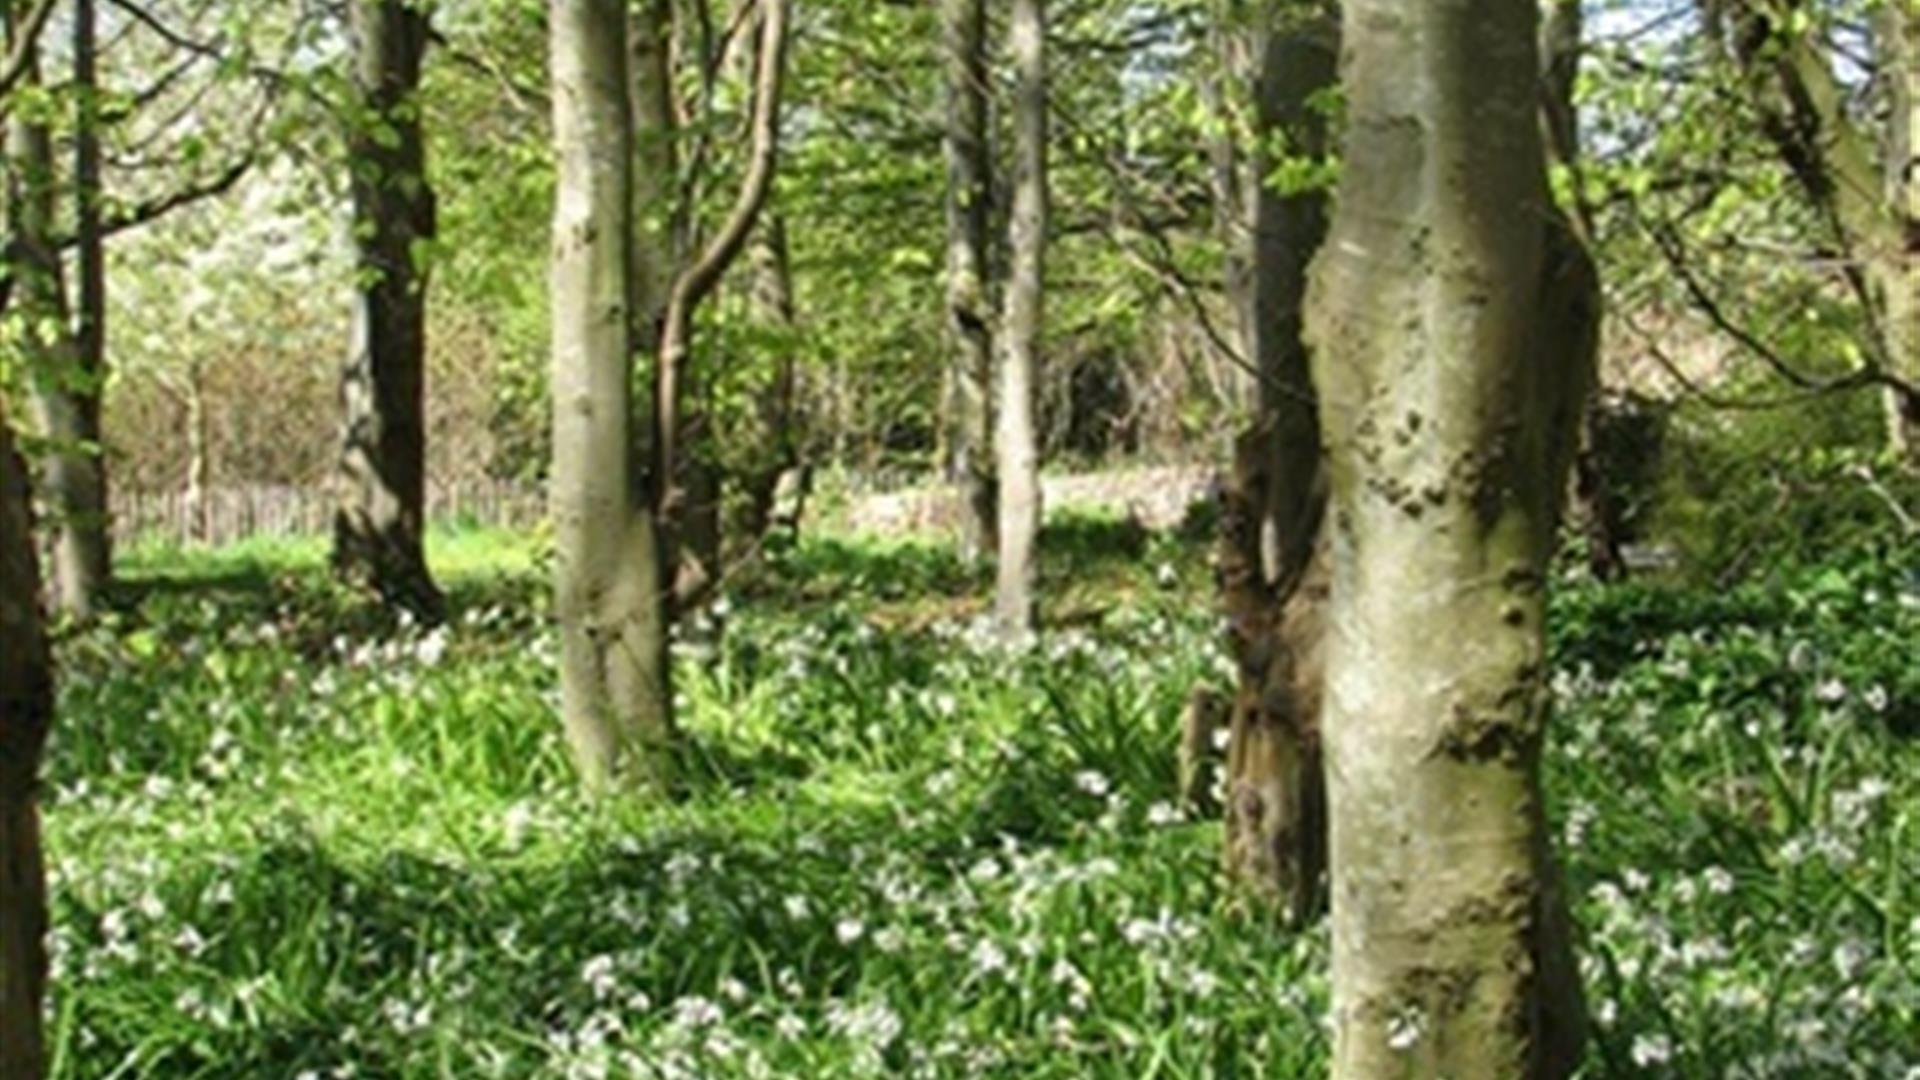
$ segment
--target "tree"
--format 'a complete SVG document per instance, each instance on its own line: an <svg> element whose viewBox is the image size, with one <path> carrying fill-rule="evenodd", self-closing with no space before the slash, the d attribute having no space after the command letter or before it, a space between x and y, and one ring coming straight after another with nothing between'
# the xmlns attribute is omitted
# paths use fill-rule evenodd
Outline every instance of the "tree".
<svg viewBox="0 0 1920 1080"><path fill-rule="evenodd" d="M744 81L749 95L748 146L734 198L710 236L684 264L674 264L659 316L646 325L657 326L652 473L656 490L655 507L667 529L669 552L678 573L675 594L686 601L708 590L720 574L720 486L714 450L697 446L698 439L713 437L710 419L698 409L687 409L696 317L748 244L770 197L778 165L780 108L785 76L789 0L742 0L741 16L757 12L757 35L742 34L742 68L752 74ZM679 212L689 236L698 218L691 200ZM725 67L725 45L706 62L709 69ZM642 131L642 138L674 138L672 127L662 132Z"/></svg>
<svg viewBox="0 0 1920 1080"><path fill-rule="evenodd" d="M1835 70L1835 50L1825 43L1826 15L1808 0L1758 0L1734 4L1707 0L1707 18L1721 28L1758 101L1762 126L1782 161L1827 223L1849 266L1847 277L1868 317L1871 363L1886 388L1888 442L1910 467L1920 468L1920 274L1920 148L1920 14L1911 0L1888 0L1880 5L1873 62L1885 93L1885 128L1878 134L1851 110L1848 90Z"/></svg>
<svg viewBox="0 0 1920 1080"><path fill-rule="evenodd" d="M426 250L435 234L434 194L428 182L418 92L429 35L429 16L416 0L353 0L349 7L355 97L347 137L358 273L349 354L341 376L343 423L333 554L335 569L346 579L371 587L384 598L430 620L439 618L444 601L430 574L424 554L425 458Z"/></svg>
<svg viewBox="0 0 1920 1080"><path fill-rule="evenodd" d="M986 6L984 0L944 0L940 3L946 107L943 141L947 175L945 206L947 238L946 295L947 321L953 355L947 376L946 476L963 494L960 548L963 561L974 562L995 546L995 485L991 467L993 347L990 310L988 234L991 214L991 156L988 140L989 91L986 52Z"/></svg>
<svg viewBox="0 0 1920 1080"><path fill-rule="evenodd" d="M1335 1076L1564 1076L1578 1059L1578 989L1541 806L1538 767L1546 717L1544 617L1547 563L1579 412L1590 377L1597 312L1593 268L1549 196L1540 128L1535 0L1453 5L1346 0L1343 74L1349 110L1336 212L1315 269L1306 322L1329 462L1330 589L1323 726L1331 829Z"/></svg>
<svg viewBox="0 0 1920 1080"><path fill-rule="evenodd" d="M624 780L664 787L672 723L664 552L636 452L633 386L633 135L628 98L625 0L552 0L549 11L555 148L558 167L551 276L553 452L550 495L555 537L555 608L560 627L562 712L573 753L589 788L602 789Z"/></svg>
<svg viewBox="0 0 1920 1080"><path fill-rule="evenodd" d="M1252 70L1239 72L1254 96L1254 148L1237 167L1228 209L1249 215L1233 233L1244 238L1245 253L1228 260L1245 266L1247 296L1238 304L1243 354L1251 358L1258 387L1254 423L1236 444L1234 477L1223 514L1219 570L1240 680L1231 710L1226 813L1228 870L1280 904L1294 921L1305 919L1317 901L1325 865L1325 823L1319 752L1319 653L1326 588L1320 526L1326 501L1320 456L1320 424L1301 332L1307 267L1325 232L1324 194L1318 184L1295 179L1283 187L1272 178L1283 170L1295 177L1325 153L1325 124L1313 101L1334 82L1338 32L1330 6L1276 0L1253 7L1249 25L1230 27L1228 57L1250 57Z"/></svg>
<svg viewBox="0 0 1920 1080"><path fill-rule="evenodd" d="M1044 0L1013 0L1009 31L1015 82L1013 190L1008 231L1008 274L1003 314L996 435L998 498L998 558L995 609L1000 632L1011 639L1033 631L1037 544L1042 513L1035 406L1043 314L1044 269L1048 222L1047 140L1048 110Z"/></svg>
<svg viewBox="0 0 1920 1080"><path fill-rule="evenodd" d="M48 923L37 805L38 767L52 713L52 675L40 606L41 586L33 536L26 469L15 449L12 428L0 401L0 639L7 644L0 651L0 1076L30 1080L43 1074L42 1008L47 968L44 940Z"/></svg>
<svg viewBox="0 0 1920 1080"><path fill-rule="evenodd" d="M42 484L55 531L51 567L54 602L61 611L82 619L93 612L110 578L105 468L101 455L100 401L104 377L98 349L82 354L71 325L57 229L58 174L44 100L32 103L24 92L12 99L8 113L8 216L12 223L8 261L25 360L33 389L33 410L39 434L47 440ZM18 36L13 42L20 55L20 88L39 91L41 79L37 42ZM86 249L94 254L82 269L97 274L97 229ZM88 47L82 77L93 55Z"/></svg>
<svg viewBox="0 0 1920 1080"><path fill-rule="evenodd" d="M552 277L553 461L550 484L556 555L556 611L561 627L562 712L577 761L590 788L629 782L661 791L668 786L673 727L669 635L676 612L676 545L687 508L681 403L698 311L746 245L771 189L777 158L779 105L785 60L787 0L759 0L749 155L732 205L716 230L682 267L675 261L692 218L672 203L676 132L672 94L669 4L644 4L631 27L623 4L601 0L552 0L550 18L555 146L558 162ZM639 409L633 394L634 363L642 343L652 346L654 395L649 409Z"/></svg>

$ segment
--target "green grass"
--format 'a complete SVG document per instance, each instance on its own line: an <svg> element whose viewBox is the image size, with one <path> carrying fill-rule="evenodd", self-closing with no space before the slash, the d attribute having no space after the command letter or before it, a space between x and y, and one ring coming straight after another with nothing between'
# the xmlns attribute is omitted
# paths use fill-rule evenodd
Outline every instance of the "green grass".
<svg viewBox="0 0 1920 1080"><path fill-rule="evenodd" d="M1190 685L1223 672L1201 544L1074 520L1049 536L1050 636L1037 653L1009 656L971 632L982 579L929 546L807 542L730 596L723 631L691 634L683 649L686 797L669 805L579 799L556 730L552 649L536 545L504 534L437 533L431 555L452 596L452 622L433 634L390 623L327 585L317 542L260 543L217 552L132 551L128 610L62 642L63 709L49 767L48 846L54 864L57 1074L63 1077L1314 1076L1325 1063L1326 930L1284 935L1238 905L1217 876L1218 828L1173 811L1175 718ZM1903 1076L1920 1067L1920 670L1912 556L1879 554L1722 594L1576 585L1555 602L1557 725L1548 774L1597 1024L1589 1076Z"/></svg>

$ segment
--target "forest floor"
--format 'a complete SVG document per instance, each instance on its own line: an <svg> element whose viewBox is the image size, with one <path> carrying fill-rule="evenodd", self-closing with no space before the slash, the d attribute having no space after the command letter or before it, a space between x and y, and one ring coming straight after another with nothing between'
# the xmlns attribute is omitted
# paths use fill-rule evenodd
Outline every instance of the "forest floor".
<svg viewBox="0 0 1920 1080"><path fill-rule="evenodd" d="M544 576L531 541L486 531L435 536L432 558L450 587L454 618L437 631L385 624L327 584L317 540L204 551L134 550L126 611L61 643L63 699L46 800L54 895L56 1074L63 1077L1317 1076L1325 1059L1327 932L1279 933L1220 880L1218 826L1174 804L1177 714L1195 680L1227 679L1202 542L1082 517L1049 530L1043 576L1050 630L1039 650L1009 655L975 630L985 583L935 546L812 540L777 557L682 646L683 797L666 804L580 799L558 735ZM1553 606L1555 724L1547 759L1548 796L1576 907L1595 1031L1588 1076L1920 1077L1920 570L1910 550L1772 571L1768 580L1732 589L1568 583Z"/></svg>

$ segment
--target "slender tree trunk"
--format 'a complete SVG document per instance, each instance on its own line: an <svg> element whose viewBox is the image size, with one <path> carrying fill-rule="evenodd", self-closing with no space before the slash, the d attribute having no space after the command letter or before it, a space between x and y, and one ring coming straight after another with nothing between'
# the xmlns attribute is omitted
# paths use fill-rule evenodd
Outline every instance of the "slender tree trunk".
<svg viewBox="0 0 1920 1080"><path fill-rule="evenodd" d="M1535 0L1452 5L1346 0L1344 67L1349 115L1338 209L1318 262L1307 322L1328 437L1331 548L1324 726L1331 824L1335 1077L1344 1080L1390 1076L1557 1077L1570 1073L1578 1053L1578 997L1541 801L1537 771L1546 718L1544 617L1547 562L1598 323L1593 269L1547 192L1540 127Z"/></svg>
<svg viewBox="0 0 1920 1080"><path fill-rule="evenodd" d="M1259 50L1273 4L1264 3L1248 6L1217 3L1210 37L1216 69L1201 89L1218 126L1208 141L1209 173L1216 237L1222 248L1222 286L1233 320L1235 357L1226 357L1225 378L1219 382L1222 399L1235 417L1249 417L1257 411L1258 375L1254 360L1254 329L1253 208L1249 200L1255 196L1263 178L1254 163L1255 148L1243 145L1257 121L1244 116L1257 76Z"/></svg>
<svg viewBox="0 0 1920 1080"><path fill-rule="evenodd" d="M193 540L202 543L211 542L209 503L211 488L211 443L202 362L196 357L188 360L187 380L185 400L189 456L186 489L186 501Z"/></svg>
<svg viewBox="0 0 1920 1080"><path fill-rule="evenodd" d="M989 86L986 53L986 6L984 0L941 0L946 103L944 146L947 174L946 207L947 248L946 292L948 329L954 354L948 375L949 405L945 429L947 477L964 498L958 544L963 561L973 564L995 548L996 505L992 455L993 412L992 408L993 350L990 308L988 239L991 207L991 159L988 141Z"/></svg>
<svg viewBox="0 0 1920 1080"><path fill-rule="evenodd" d="M1888 250L1876 266L1879 293L1884 297L1885 337L1893 374L1905 385L1887 391L1889 442L1912 470L1920 471L1920 8L1911 0L1890 0L1882 6L1882 63L1888 88L1888 127L1885 151L1887 202L1895 219Z"/></svg>
<svg viewBox="0 0 1920 1080"><path fill-rule="evenodd" d="M1229 486L1218 567L1241 680L1231 709L1225 856L1229 871L1272 900L1295 923L1308 917L1318 905L1325 864L1325 815L1319 751L1320 647L1326 591L1324 552L1316 559L1324 503L1318 414L1300 331L1308 265L1325 232L1324 196L1316 190L1277 192L1263 183L1275 164L1266 152L1245 155L1242 203L1250 208L1243 338L1259 378L1255 422L1237 444L1233 483ZM1333 12L1317 2L1268 5L1254 24L1243 28L1239 51L1249 57L1258 144L1282 143L1299 155L1324 151L1325 124L1310 106L1312 96L1334 84L1338 31Z"/></svg>
<svg viewBox="0 0 1920 1080"><path fill-rule="evenodd" d="M42 1015L47 969L45 942L48 918L37 806L38 766L52 712L52 675L40 608L41 589L32 529L26 471L14 447L12 429L0 405L0 640L6 644L0 650L0 1076L12 1080L36 1080L45 1070Z"/></svg>
<svg viewBox="0 0 1920 1080"><path fill-rule="evenodd" d="M558 173L552 259L552 353L553 447L550 499L555 531L555 608L560 627L562 713L575 758L588 787L598 790L631 783L663 790L669 781L672 720L665 569L661 542L638 465L633 392L633 147L627 69L625 0L551 0L549 15L555 136Z"/></svg>
<svg viewBox="0 0 1920 1080"><path fill-rule="evenodd" d="M33 389L34 418L40 433L51 441L42 470L43 494L55 533L51 569L54 605L62 612L81 619L92 615L110 578L105 479L100 436L100 396L103 372L85 367L79 344L70 334L64 277L55 236L57 179L50 131L26 109L8 111L7 172L8 215L12 232L8 262L14 278L13 303L26 329L24 351ZM37 49L30 49L22 83L32 87L40 82Z"/></svg>
<svg viewBox="0 0 1920 1080"><path fill-rule="evenodd" d="M70 596L67 608L84 611L112 581L110 499L102 420L107 374L106 345L107 293L104 249L102 159L97 61L96 6L94 0L73 0L73 72L76 94L76 124L74 138L77 302L73 349L82 380L75 390L73 407L86 449L78 501L85 504L69 529L77 535L61 542L73 546L77 586L62 585L63 592L84 594L84 599Z"/></svg>
<svg viewBox="0 0 1920 1080"><path fill-rule="evenodd" d="M779 157L781 100L784 89L790 0L746 0L758 10L753 45L739 54L752 64L750 140L741 181L727 215L699 251L674 275L660 320L655 374L652 469L655 512L666 540L670 563L676 567L675 604L696 602L717 580L721 541L719 496L721 479L711 446L699 444L712 437L709 419L699 410L684 417L682 406L692 383L691 359L696 315L746 246L771 195ZM695 448L693 453L682 452L682 444Z"/></svg>
<svg viewBox="0 0 1920 1080"><path fill-rule="evenodd" d="M670 41L673 27L672 0L646 0L634 5L629 28L631 63L631 102L635 164L633 177L635 246L633 258L633 340L637 349L650 348L656 342L673 277L684 258L685 225L676 197L679 169Z"/></svg>
<svg viewBox="0 0 1920 1080"><path fill-rule="evenodd" d="M1044 266L1048 219L1046 26L1043 0L1013 0L1010 24L1010 47L1015 78L1013 191L1008 240L1009 269L1001 347L996 449L998 465L998 566L995 610L1000 632L1008 638L1022 638L1034 630L1037 545L1042 513L1036 419L1037 376L1043 316Z"/></svg>
<svg viewBox="0 0 1920 1080"><path fill-rule="evenodd" d="M1623 478L1614 475L1606 458L1608 426L1614 423L1597 380L1582 408L1573 469L1570 515L1587 544L1587 566L1597 581L1618 580L1626 571L1623 554L1624 534ZM1540 57L1542 76L1542 122L1550 163L1569 170L1577 169L1581 156L1579 117L1574 95L1583 47L1583 13L1581 0L1545 0L1540 36ZM1578 182L1572 204L1567 209L1583 243L1590 242L1594 231L1590 212L1578 195Z"/></svg>
<svg viewBox="0 0 1920 1080"><path fill-rule="evenodd" d="M1722 6L1703 0L1704 11L1730 38L1734 55L1744 67L1760 107L1765 132L1811 202L1828 220L1849 257L1848 278L1866 302L1871 330L1870 349L1887 378L1887 435L1889 446L1912 468L1920 469L1920 300L1920 170L1915 167L1915 139L1920 130L1915 101L1920 95L1920 21L1909 0L1893 0L1881 6L1874 59L1885 81L1888 127L1878 140L1849 113L1850 91L1835 72L1835 52L1816 34L1817 20L1807 19L1798 2Z"/></svg>
<svg viewBox="0 0 1920 1080"><path fill-rule="evenodd" d="M343 431L332 557L337 573L428 620L440 618L444 601L428 570L424 554L425 460L424 400L427 278L420 249L435 235L435 204L425 171L425 151L417 98L429 27L425 10L407 0L355 0L349 5L359 110L351 119L348 140L358 272L350 352L342 374Z"/></svg>

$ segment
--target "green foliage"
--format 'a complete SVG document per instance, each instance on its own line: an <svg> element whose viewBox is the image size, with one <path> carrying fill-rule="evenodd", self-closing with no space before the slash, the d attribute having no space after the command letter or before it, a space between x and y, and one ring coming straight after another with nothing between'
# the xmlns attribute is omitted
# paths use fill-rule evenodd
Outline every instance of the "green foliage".
<svg viewBox="0 0 1920 1080"><path fill-rule="evenodd" d="M1822 560L1837 551L1869 549L1899 525L1901 515L1920 511L1920 485L1877 453L1880 402L1873 393L1857 393L1802 402L1790 410L1730 411L1697 408L1677 410L1667 434L1647 520L1648 534L1676 546L1684 571L1704 581L1729 581L1765 565L1801 565Z"/></svg>
<svg viewBox="0 0 1920 1080"><path fill-rule="evenodd" d="M431 554L451 590L453 622L434 632L378 621L326 583L317 540L184 555L153 548L129 554L137 606L62 645L64 707L49 772L49 851L54 861L58 1075L292 1076L344 1066L379 1076L1309 1076L1324 1068L1325 929L1291 937L1243 914L1218 877L1218 829L1174 809L1173 732L1188 688L1224 670L1201 545L1085 515L1056 522L1046 538L1054 630L1039 651L1008 654L975 629L978 581L940 547L809 541L781 555L681 643L688 788L678 804L587 803L577 794L554 721L552 643L533 544L501 534L437 534ZM1734 591L1624 586L1563 591L1553 606L1558 724L1547 771L1598 1022L1590 1075L1899 1075L1915 1061L1920 747L1911 641L1920 640L1920 569L1909 554L1816 563Z"/></svg>

